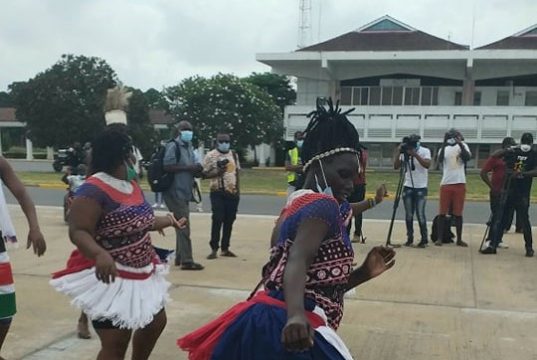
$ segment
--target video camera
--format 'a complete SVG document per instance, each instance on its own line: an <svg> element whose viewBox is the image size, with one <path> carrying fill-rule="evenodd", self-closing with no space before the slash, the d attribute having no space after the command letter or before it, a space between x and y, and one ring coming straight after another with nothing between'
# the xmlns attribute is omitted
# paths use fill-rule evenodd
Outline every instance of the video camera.
<svg viewBox="0 0 537 360"><path fill-rule="evenodd" d="M224 159L219 159L217 162L217 167L220 168L225 168L230 161L228 160L230 159L222 158Z"/></svg>
<svg viewBox="0 0 537 360"><path fill-rule="evenodd" d="M418 144L421 138L419 135L413 134L412 135L403 137L400 147L400 153L405 154L410 150L416 150L418 146Z"/></svg>

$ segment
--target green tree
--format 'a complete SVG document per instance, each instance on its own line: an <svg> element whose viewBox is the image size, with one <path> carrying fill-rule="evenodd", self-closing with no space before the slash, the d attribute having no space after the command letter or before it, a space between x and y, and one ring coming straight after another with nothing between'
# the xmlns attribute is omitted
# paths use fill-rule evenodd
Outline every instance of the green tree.
<svg viewBox="0 0 537 360"><path fill-rule="evenodd" d="M108 89L116 85L117 79L115 72L102 58L70 55L62 55L61 59L50 68L40 73L26 82L19 82L11 84L9 88L17 111L17 118L27 124L29 136L37 146L53 146L58 147L67 145L76 141L83 142L91 140L105 125L103 107Z"/></svg>
<svg viewBox="0 0 537 360"><path fill-rule="evenodd" d="M133 140L133 142L141 151L145 159L148 159L153 150L157 136L153 126L150 121L149 112L149 105L145 96L141 90L131 88L132 95L129 100L129 104L127 112L128 131Z"/></svg>
<svg viewBox="0 0 537 360"><path fill-rule="evenodd" d="M11 107L13 106L13 102L10 94L6 92L0 92L0 107Z"/></svg>
<svg viewBox="0 0 537 360"><path fill-rule="evenodd" d="M165 110L166 112L169 108L169 105L167 100L163 93L153 88L149 88L144 94L144 96L147 102L150 109Z"/></svg>
<svg viewBox="0 0 537 360"><path fill-rule="evenodd" d="M192 123L199 138L205 141L213 139L218 131L227 131L232 135L235 148L239 150L262 143L272 143L276 138L281 137L282 125L280 110L269 94L250 82L232 75L224 74L220 74L207 78L197 76L188 78L177 85L167 88L165 93L171 106L169 111L179 120L187 120Z"/></svg>
<svg viewBox="0 0 537 360"><path fill-rule="evenodd" d="M259 87L267 92L272 97L273 101L277 104L281 111L282 117L283 115L285 106L295 104L296 100L296 92L293 87L292 87L288 77L268 72L262 73L256 73L254 72L245 79L249 82Z"/></svg>

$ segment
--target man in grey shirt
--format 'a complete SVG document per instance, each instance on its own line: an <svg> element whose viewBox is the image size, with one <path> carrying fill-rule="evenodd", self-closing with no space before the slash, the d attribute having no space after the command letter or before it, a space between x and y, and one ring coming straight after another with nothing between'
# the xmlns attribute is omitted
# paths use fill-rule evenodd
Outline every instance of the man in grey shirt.
<svg viewBox="0 0 537 360"><path fill-rule="evenodd" d="M190 236L189 203L192 199L192 188L194 180L194 176L200 175L203 169L201 164L195 160L192 143L192 139L193 135L192 126L188 121L182 121L177 125L178 135L173 142L169 142L166 146L166 152L163 160L164 170L175 173L173 184L167 191L163 192L163 198L167 206L177 219L184 217L188 219L187 226L183 229L176 229L176 251L175 266L181 266L181 270L202 270L204 267L200 264L194 262L192 252L192 244ZM179 149L180 158L177 160L177 145Z"/></svg>

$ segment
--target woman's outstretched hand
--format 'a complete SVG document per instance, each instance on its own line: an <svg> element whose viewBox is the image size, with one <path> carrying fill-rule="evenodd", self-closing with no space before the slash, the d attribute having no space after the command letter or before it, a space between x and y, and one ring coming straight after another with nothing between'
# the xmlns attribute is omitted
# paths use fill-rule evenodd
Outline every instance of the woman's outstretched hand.
<svg viewBox="0 0 537 360"><path fill-rule="evenodd" d="M375 201L377 204L381 203L387 195L387 190L385 184L381 184L376 190Z"/></svg>
<svg viewBox="0 0 537 360"><path fill-rule="evenodd" d="M299 352L306 351L313 346L314 331L311 327L306 316L304 315L297 315L289 318L282 332L281 340L286 350L293 352Z"/></svg>
<svg viewBox="0 0 537 360"><path fill-rule="evenodd" d="M380 275L391 268L395 265L395 258L396 252L391 248L386 247L382 246L377 246L372 249L368 254L362 265L362 269L365 271L370 280L371 279Z"/></svg>

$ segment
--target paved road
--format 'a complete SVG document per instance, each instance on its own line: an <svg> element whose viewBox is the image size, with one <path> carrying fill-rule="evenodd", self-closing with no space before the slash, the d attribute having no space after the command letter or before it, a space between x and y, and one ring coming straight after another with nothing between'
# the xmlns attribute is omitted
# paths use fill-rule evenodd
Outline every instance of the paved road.
<svg viewBox="0 0 537 360"><path fill-rule="evenodd" d="M240 214L269 215L278 215L285 202L285 198L276 196L248 195L242 195L239 210ZM39 205L56 206L61 206L65 191L52 189L46 189L34 187L28 187L29 191L35 203ZM470 223L482 224L488 220L489 212L489 205L485 202L466 202L464 217L465 222ZM374 209L367 212L366 218L371 219L390 219L393 211L393 201L388 200ZM427 203L426 214L427 218L430 222L436 214L438 207L438 200L432 200ZM537 222L537 206L533 205L530 210L530 217L536 226ZM402 204L399 207L396 219L400 220L404 219L404 210ZM210 212L210 203L206 195L203 204L204 212ZM8 191L8 204L16 202ZM152 202L154 198L153 193L147 192L146 197Z"/></svg>
<svg viewBox="0 0 537 360"><path fill-rule="evenodd" d="M16 171L33 172L53 172L52 164L52 160L41 160L29 161L21 159L8 159L11 165Z"/></svg>

